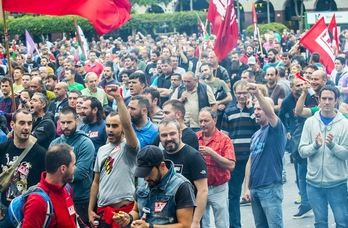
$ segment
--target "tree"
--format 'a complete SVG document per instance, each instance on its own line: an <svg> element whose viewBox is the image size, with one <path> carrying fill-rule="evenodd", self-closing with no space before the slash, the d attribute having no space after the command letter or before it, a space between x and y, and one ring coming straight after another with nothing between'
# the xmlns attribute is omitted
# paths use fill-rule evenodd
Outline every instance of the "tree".
<svg viewBox="0 0 348 228"><path fill-rule="evenodd" d="M304 24L304 6L303 2L307 2L312 1L314 0L293 0L294 2L294 6L296 17L298 21L299 25L299 29L302 33L303 32Z"/></svg>
<svg viewBox="0 0 348 228"><path fill-rule="evenodd" d="M165 3L163 4L167 5L173 0L160 0L162 1L156 0L130 0L130 1L133 5L136 4L141 5L139 6L144 6L157 5L159 3Z"/></svg>

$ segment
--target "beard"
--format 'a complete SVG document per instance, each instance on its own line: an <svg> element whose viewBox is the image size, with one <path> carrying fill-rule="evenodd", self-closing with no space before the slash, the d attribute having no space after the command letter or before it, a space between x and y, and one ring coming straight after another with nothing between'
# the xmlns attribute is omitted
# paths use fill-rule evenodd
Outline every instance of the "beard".
<svg viewBox="0 0 348 228"><path fill-rule="evenodd" d="M76 125L74 128L70 130L68 129L66 129L62 130L64 136L67 138L71 137L76 131L76 127L77 129Z"/></svg>
<svg viewBox="0 0 348 228"><path fill-rule="evenodd" d="M165 144L163 145L166 151L168 152L172 152L176 151L179 147L179 143L175 142L177 141L171 140L167 140L163 143ZM168 145L172 143L174 145Z"/></svg>
<svg viewBox="0 0 348 228"><path fill-rule="evenodd" d="M158 168L157 167L158 171L158 174L156 180L147 180L148 185L151 189L152 188L158 185L160 182L162 178L162 176Z"/></svg>
<svg viewBox="0 0 348 228"><path fill-rule="evenodd" d="M275 57L273 58L268 58L269 62L271 63L275 63L276 60Z"/></svg>
<svg viewBox="0 0 348 228"><path fill-rule="evenodd" d="M66 183L70 183L74 181L74 174L69 172L67 172L63 177L63 182Z"/></svg>
<svg viewBox="0 0 348 228"><path fill-rule="evenodd" d="M142 118L142 115L140 111L137 115L133 116L131 114L131 122L134 124L138 123Z"/></svg>
<svg viewBox="0 0 348 228"><path fill-rule="evenodd" d="M90 114L82 116L82 119L84 124L88 124L92 122L93 120L93 116L90 112Z"/></svg>
<svg viewBox="0 0 348 228"><path fill-rule="evenodd" d="M239 61L232 61L231 69L234 70L238 70L239 68Z"/></svg>

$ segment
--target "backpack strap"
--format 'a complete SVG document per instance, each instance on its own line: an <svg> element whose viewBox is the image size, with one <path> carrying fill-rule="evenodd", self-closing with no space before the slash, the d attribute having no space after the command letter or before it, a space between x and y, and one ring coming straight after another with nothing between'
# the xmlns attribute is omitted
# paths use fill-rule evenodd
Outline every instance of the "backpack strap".
<svg viewBox="0 0 348 228"><path fill-rule="evenodd" d="M33 193L37 194L44 198L44 199L46 203L46 217L43 226L43 228L48 228L49 225L51 221L53 213L54 213L53 205L49 197L45 191L41 188L37 186L34 186L34 188L32 192Z"/></svg>

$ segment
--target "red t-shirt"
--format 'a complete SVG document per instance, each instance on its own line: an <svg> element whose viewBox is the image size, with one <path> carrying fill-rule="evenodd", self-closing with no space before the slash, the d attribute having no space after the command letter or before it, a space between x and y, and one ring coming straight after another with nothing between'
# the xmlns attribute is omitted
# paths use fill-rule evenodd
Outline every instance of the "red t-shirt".
<svg viewBox="0 0 348 228"><path fill-rule="evenodd" d="M211 148L220 155L228 159L229 160L236 161L233 144L231 139L226 135L222 133L216 129L211 139L206 143L204 142L203 135L201 131L197 133L199 144L199 146L206 146ZM203 156L206 162L208 175L208 186L217 186L225 183L229 181L231 177L229 169L221 168L211 156Z"/></svg>
<svg viewBox="0 0 348 228"><path fill-rule="evenodd" d="M48 183L45 179L46 175L46 171L41 174L41 180L38 186L44 190L50 198L53 206L54 212L50 223L49 228L59 227L72 228L76 228L76 213L72 197L72 188L70 194L68 192L65 186L61 186ZM46 213L47 209L46 202L43 197L36 194L31 194L28 198L24 206L24 217L22 226L23 228L36 227L42 227L46 218Z"/></svg>
<svg viewBox="0 0 348 228"><path fill-rule="evenodd" d="M103 71L103 65L97 62L96 61L93 65L90 63L86 63L86 65L84 67L87 73L88 72L93 72L97 74L98 78L99 78Z"/></svg>

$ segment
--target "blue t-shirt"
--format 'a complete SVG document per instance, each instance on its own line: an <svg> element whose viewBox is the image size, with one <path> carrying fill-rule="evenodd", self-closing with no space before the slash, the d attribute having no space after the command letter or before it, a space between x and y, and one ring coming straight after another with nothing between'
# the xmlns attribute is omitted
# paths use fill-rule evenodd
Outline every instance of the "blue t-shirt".
<svg viewBox="0 0 348 228"><path fill-rule="evenodd" d="M133 123L133 127L135 131L135 132L140 144L140 149L144 148L145 146L150 145L154 142L155 139L158 134L158 128L155 124L151 122L150 118L148 118L148 120L144 127L142 128L137 128Z"/></svg>
<svg viewBox="0 0 348 228"><path fill-rule="evenodd" d="M93 143L95 148L95 157L100 147L106 144L107 139L106 130L106 125L105 120L102 120L100 124L97 124L97 122L92 124L85 124L82 126L81 126L80 130L84 132L89 136Z"/></svg>
<svg viewBox="0 0 348 228"><path fill-rule="evenodd" d="M253 189L269 185L273 183L282 183L283 157L285 151L286 139L286 129L279 118L277 125L273 128L269 125L263 127L256 132L254 134L251 139L251 143L250 147L251 151L251 156L250 181L249 185L250 189Z"/></svg>
<svg viewBox="0 0 348 228"><path fill-rule="evenodd" d="M331 123L335 117L335 116L331 118L324 117L320 111L319 113L320 117L322 121L324 124L325 125L327 125Z"/></svg>
<svg viewBox="0 0 348 228"><path fill-rule="evenodd" d="M7 141L7 137L5 133L0 129L0 143L5 142Z"/></svg>

